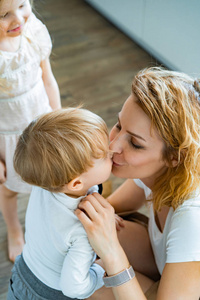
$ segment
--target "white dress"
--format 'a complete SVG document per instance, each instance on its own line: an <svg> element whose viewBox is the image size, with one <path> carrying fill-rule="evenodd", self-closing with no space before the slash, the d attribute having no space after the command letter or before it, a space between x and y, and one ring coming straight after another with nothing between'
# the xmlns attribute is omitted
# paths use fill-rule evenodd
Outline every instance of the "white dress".
<svg viewBox="0 0 200 300"><path fill-rule="evenodd" d="M21 37L20 46L16 52L12 52L0 51L0 158L4 160L6 164L7 174L7 179L4 185L9 189L18 192L27 193L31 191L31 186L23 182L15 172L13 166L13 157L18 138L27 125L38 116L52 110L49 104L49 100L42 79L42 70L40 66L41 62L42 61L49 57L52 45L50 37L46 27L41 21L36 18L34 14L31 14Z"/></svg>

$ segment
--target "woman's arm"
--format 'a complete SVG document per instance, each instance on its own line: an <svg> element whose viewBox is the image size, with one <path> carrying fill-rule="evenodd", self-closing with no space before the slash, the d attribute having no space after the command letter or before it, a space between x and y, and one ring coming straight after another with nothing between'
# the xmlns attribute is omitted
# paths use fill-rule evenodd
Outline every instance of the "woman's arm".
<svg viewBox="0 0 200 300"><path fill-rule="evenodd" d="M42 77L46 91L47 94L49 99L50 106L51 106L53 110L60 109L61 107L61 103L59 90L58 85L53 74L50 63L49 58L48 58L41 62L42 73Z"/></svg>
<svg viewBox="0 0 200 300"><path fill-rule="evenodd" d="M79 208L75 212L77 216L82 223L86 231L91 244L93 248L100 258L101 258L107 274L111 276L127 268L129 264L128 260L118 240L115 226L114 211L113 207L100 195L95 193L95 194L87 196L86 199L79 204ZM199 299L200 293L200 262L186 262L182 263L167 263L163 271L158 292L156 299L159 300L187 300L185 299L195 300ZM113 292L116 300L141 300L146 299L136 278L134 277L133 279L122 285L113 288Z"/></svg>
<svg viewBox="0 0 200 300"><path fill-rule="evenodd" d="M77 209L75 213L79 219L82 223L87 233L90 242L93 248L100 258L101 258L106 270L106 272L109 276L120 272L128 267L129 263L127 258L118 240L117 235L115 224L114 211L113 207L100 195L96 193L92 195L88 195L84 201L79 204L79 209ZM113 287L113 292L117 300L142 300L146 299L135 276L133 279L122 285L117 287Z"/></svg>
<svg viewBox="0 0 200 300"><path fill-rule="evenodd" d="M110 195L107 199L109 202L114 208L116 213L120 213L122 212L134 210L138 210L145 202L145 197L144 190L137 186L133 180L131 179L127 179L119 188Z"/></svg>
<svg viewBox="0 0 200 300"><path fill-rule="evenodd" d="M196 300L200 298L200 262L185 262L181 263L167 263L163 271L159 287L157 296L156 300L188 300L188 299L192 300Z"/></svg>

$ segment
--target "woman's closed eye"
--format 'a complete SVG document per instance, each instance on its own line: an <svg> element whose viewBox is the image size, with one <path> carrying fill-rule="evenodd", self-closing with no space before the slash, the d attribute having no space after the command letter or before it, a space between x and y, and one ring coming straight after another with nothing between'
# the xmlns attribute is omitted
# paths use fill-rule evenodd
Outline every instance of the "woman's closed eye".
<svg viewBox="0 0 200 300"><path fill-rule="evenodd" d="M138 144L133 141L132 140L131 138L130 142L131 146L136 149L144 149L144 147Z"/></svg>
<svg viewBox="0 0 200 300"><path fill-rule="evenodd" d="M133 140L133 138L131 137L129 142L132 147L136 149L143 149L145 148ZM121 126L119 122L117 122L115 126L116 129L120 131L121 130Z"/></svg>

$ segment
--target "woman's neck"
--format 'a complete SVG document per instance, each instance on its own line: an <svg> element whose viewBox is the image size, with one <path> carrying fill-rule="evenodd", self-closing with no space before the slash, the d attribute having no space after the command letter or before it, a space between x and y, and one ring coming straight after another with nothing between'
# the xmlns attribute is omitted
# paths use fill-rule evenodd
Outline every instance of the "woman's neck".
<svg viewBox="0 0 200 300"><path fill-rule="evenodd" d="M147 177L145 178L141 178L141 180L148 188L152 190L152 188L156 180L166 172L167 167L164 167L155 174L154 175L154 176Z"/></svg>
<svg viewBox="0 0 200 300"><path fill-rule="evenodd" d="M149 189L153 189L152 188L154 181L152 178L142 178L144 179L140 179Z"/></svg>

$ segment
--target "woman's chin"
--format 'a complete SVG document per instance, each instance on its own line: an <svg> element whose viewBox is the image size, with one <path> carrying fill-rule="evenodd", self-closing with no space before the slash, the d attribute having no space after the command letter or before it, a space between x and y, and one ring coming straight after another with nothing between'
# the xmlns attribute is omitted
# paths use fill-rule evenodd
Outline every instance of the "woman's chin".
<svg viewBox="0 0 200 300"><path fill-rule="evenodd" d="M112 167L112 171L111 171L114 176L121 178L127 178L125 177L124 177L119 167L118 167L114 165Z"/></svg>

